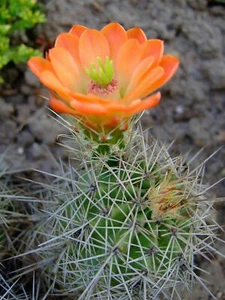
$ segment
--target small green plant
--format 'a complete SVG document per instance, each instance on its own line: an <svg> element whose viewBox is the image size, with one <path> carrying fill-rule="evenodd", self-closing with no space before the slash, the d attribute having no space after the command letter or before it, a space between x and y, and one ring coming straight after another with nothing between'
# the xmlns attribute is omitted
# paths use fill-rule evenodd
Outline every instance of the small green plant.
<svg viewBox="0 0 225 300"><path fill-rule="evenodd" d="M33 28L37 24L44 23L46 19L44 13L41 12L41 8L36 0L2 0L0 10L0 70L11 61L16 64L21 62L25 62L31 57L35 55L41 55L41 52L32 48L25 44L25 37L18 39L14 37L20 36L21 37L25 30ZM0 83L4 81L0 75L0 77Z"/></svg>

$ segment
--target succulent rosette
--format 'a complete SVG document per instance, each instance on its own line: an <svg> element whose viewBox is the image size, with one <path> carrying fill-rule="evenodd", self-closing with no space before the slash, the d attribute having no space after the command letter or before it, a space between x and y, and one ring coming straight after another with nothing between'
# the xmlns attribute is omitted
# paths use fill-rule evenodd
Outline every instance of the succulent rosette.
<svg viewBox="0 0 225 300"><path fill-rule="evenodd" d="M68 33L62 33L57 37L54 48L50 49L45 59L40 57L33 57L28 62L29 67L40 80L50 91L50 105L52 109L59 113L63 113L75 116L93 128L98 130L100 128L115 128L121 124L130 120L133 115L147 109L153 108L160 102L161 93L155 91L164 84L171 78L178 68L179 62L177 58L171 55L164 55L163 41L156 39L147 39L145 34L139 27L130 29L126 31L122 26L117 23L110 23L100 30L90 29L81 25L74 25Z"/></svg>

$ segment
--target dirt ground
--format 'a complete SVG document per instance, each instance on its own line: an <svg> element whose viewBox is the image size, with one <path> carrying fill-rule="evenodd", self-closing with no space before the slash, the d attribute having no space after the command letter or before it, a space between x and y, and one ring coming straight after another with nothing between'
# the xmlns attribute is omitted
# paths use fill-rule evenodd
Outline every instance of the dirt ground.
<svg viewBox="0 0 225 300"><path fill-rule="evenodd" d="M108 23L114 21L118 22L126 28L140 26L145 32L148 38L157 38L165 40L165 52L177 55L181 61L181 65L176 75L162 90L162 97L161 104L150 112L144 114L143 123L146 128L151 127L151 134L167 145L174 141L171 151L175 154L190 152L190 156L202 149L201 154L196 158L196 163L200 163L221 147L225 141L225 5L225 1L195 0L123 0L116 0L112 1L104 0L86 0L82 1L72 0L63 1L57 0L43 1L47 16L47 23L36 28L36 36L42 39L43 48L51 44L59 33L68 31L73 24L79 24L99 29ZM0 154L7 150L5 162L11 170L21 170L29 168L35 168L51 172L55 170L55 159L68 157L66 153L56 142L58 134L65 132L65 129L49 117L49 112L46 107L48 103L40 94L47 97L48 93L26 66L22 65L18 67L8 66L3 74L7 83L0 91ZM225 299L225 260L216 255L212 265L202 261L200 266L210 273L207 278L209 289L216 295L217 299ZM205 183L212 185L225 176L225 148L223 147L207 162L205 173ZM208 292L197 286L191 294L183 297L185 299L212 299ZM225 197L225 181L223 180L211 190L212 197ZM225 223L224 217L225 205L221 200L216 206L218 213L218 221L223 227ZM225 256L225 245L221 242L216 246ZM223 233L220 238L225 239Z"/></svg>

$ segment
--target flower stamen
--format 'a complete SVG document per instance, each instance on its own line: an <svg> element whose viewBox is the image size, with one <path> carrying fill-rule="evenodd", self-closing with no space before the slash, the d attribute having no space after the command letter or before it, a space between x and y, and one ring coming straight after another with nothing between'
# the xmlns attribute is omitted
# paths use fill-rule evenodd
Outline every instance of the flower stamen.
<svg viewBox="0 0 225 300"><path fill-rule="evenodd" d="M92 80L94 82L100 85L104 88L110 84L113 79L114 74L113 69L113 64L112 60L110 60L108 56L105 59L105 63L103 63L102 59L99 57L97 57L97 66L93 63L91 64L91 68L87 68L86 66L85 70L88 75Z"/></svg>

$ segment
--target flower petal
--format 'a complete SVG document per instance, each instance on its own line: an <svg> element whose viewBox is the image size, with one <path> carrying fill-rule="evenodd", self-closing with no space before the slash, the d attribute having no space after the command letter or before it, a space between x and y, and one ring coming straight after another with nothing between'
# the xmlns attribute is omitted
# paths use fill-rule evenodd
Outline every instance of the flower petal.
<svg viewBox="0 0 225 300"><path fill-rule="evenodd" d="M146 95L151 93L155 91L157 89L165 84L174 74L177 70L179 65L179 61L176 57L169 55L165 55L162 59L158 68L162 68L163 70L164 71L162 76L157 77L145 91L146 93ZM143 82L144 85L147 82Z"/></svg>
<svg viewBox="0 0 225 300"><path fill-rule="evenodd" d="M90 104L86 105L80 101L72 100L70 101L69 105L60 100L53 97L50 100L50 105L52 109L59 113L67 113L73 115L89 115L94 117L98 115L103 116L106 123L109 121L109 117L113 115L115 112L120 115L123 119L131 116L146 109L153 108L159 103L161 96L160 92L155 94L142 101L139 99L127 106L125 105L121 105L120 103L116 104L111 104L108 108L101 105L95 104ZM115 118L116 116L112 117Z"/></svg>
<svg viewBox="0 0 225 300"><path fill-rule="evenodd" d="M46 70L53 71L53 69L51 63L47 60L41 57L37 57L33 57L32 58L28 60L28 65L34 74L38 77L40 77L41 73Z"/></svg>
<svg viewBox="0 0 225 300"><path fill-rule="evenodd" d="M127 96L128 98L130 97L135 98L147 96L149 94L153 92L157 89L163 85L173 76L177 69L179 65L179 61L176 57L169 55L164 55L162 59L159 66L155 68L146 76L144 80L142 80L135 90L131 91Z"/></svg>
<svg viewBox="0 0 225 300"><path fill-rule="evenodd" d="M88 28L82 25L74 25L69 32L70 33L71 33L79 38L83 32Z"/></svg>
<svg viewBox="0 0 225 300"><path fill-rule="evenodd" d="M152 56L155 58L154 61L153 66L159 65L158 64L162 58L164 49L164 45L162 40L152 39L153 40L148 40L143 46L143 54L142 58L146 58L147 57Z"/></svg>
<svg viewBox="0 0 225 300"><path fill-rule="evenodd" d="M84 103L98 103L102 105L106 105L112 102L112 100L110 99L99 97L92 94L87 94L87 95L79 93L69 93L71 92L67 93L70 95L71 99L75 99L80 101Z"/></svg>
<svg viewBox="0 0 225 300"><path fill-rule="evenodd" d="M153 69L148 73L147 73L145 77L142 78L137 86L132 89L130 93L125 96L123 100L124 103L128 102L128 103L133 99L143 98L150 94L151 93L156 89L155 86L156 85L155 83L160 81L164 74L164 69L161 67L157 67Z"/></svg>
<svg viewBox="0 0 225 300"><path fill-rule="evenodd" d="M118 80L121 96L122 98L123 96L131 77L132 77L134 70L139 63L140 62L142 53L141 52L141 47L137 40L133 39L131 39L124 43L119 50L118 55L116 61L116 79Z"/></svg>
<svg viewBox="0 0 225 300"><path fill-rule="evenodd" d="M93 29L86 29L82 34L79 41L79 53L81 61L83 67L90 67L92 63L96 63L96 58L99 57L103 60L104 63L105 59L105 58L110 56L110 50L108 42L106 38L103 33Z"/></svg>
<svg viewBox="0 0 225 300"><path fill-rule="evenodd" d="M123 27L119 24L114 22L115 23L111 23L102 28L101 32L104 34L108 41L110 49L110 53L111 53L110 57L113 61L116 59L118 51L122 44L124 44L127 40L127 36L126 32Z"/></svg>
<svg viewBox="0 0 225 300"><path fill-rule="evenodd" d="M76 114L87 115L104 115L108 113L107 108L97 103L83 103L74 99L70 101L70 106L78 113Z"/></svg>
<svg viewBox="0 0 225 300"><path fill-rule="evenodd" d="M79 38L74 35L70 33L61 33L57 38L55 43L55 47L63 48L69 52L76 62L77 65L80 64L80 60L78 51L79 45Z"/></svg>
<svg viewBox="0 0 225 300"><path fill-rule="evenodd" d="M80 79L79 72L77 65L75 61L68 51L63 48L56 47L58 48L54 48L49 51L49 56L53 67L59 79L62 83L65 86L69 89L73 91L77 91L79 90L80 82L79 77Z"/></svg>
<svg viewBox="0 0 225 300"><path fill-rule="evenodd" d="M52 109L58 113L63 113L73 115L77 115L77 112L72 109L65 103L63 101L53 97L52 96L49 100L50 106Z"/></svg>
<svg viewBox="0 0 225 300"><path fill-rule="evenodd" d="M138 112L142 111L146 109L152 108L154 107L159 103L161 96L160 92L157 93L143 100L139 99L137 99L129 104L130 105L127 105L119 103L112 103L108 108L110 111L115 113L116 112L123 115L128 116L132 115Z"/></svg>
<svg viewBox="0 0 225 300"><path fill-rule="evenodd" d="M155 94L150 96L147 98L141 101L136 101L132 103L130 104L132 105L127 106L126 113L127 116L131 116L135 114L145 110L148 109L152 108L158 105L159 102L161 97L161 93L159 92Z"/></svg>
<svg viewBox="0 0 225 300"><path fill-rule="evenodd" d="M48 88L58 93L64 99L68 99L69 97L68 91L62 84L58 79L55 73L51 72L48 70L41 72L40 78L39 76L41 82Z"/></svg>
<svg viewBox="0 0 225 300"><path fill-rule="evenodd" d="M135 69L133 73L133 75L130 81L126 91L125 94L127 94L129 93L140 84L140 83L149 73L151 71L152 65L154 61L154 57L145 57L147 58L143 59Z"/></svg>
<svg viewBox="0 0 225 300"><path fill-rule="evenodd" d="M160 63L160 66L163 67L164 71L164 75L161 82L161 85L165 84L174 74L177 70L179 66L180 62L175 56L169 55L164 55Z"/></svg>
<svg viewBox="0 0 225 300"><path fill-rule="evenodd" d="M147 41L146 35L145 34L140 27L136 27L136 28L129 29L127 32L128 39L135 39L141 44Z"/></svg>

